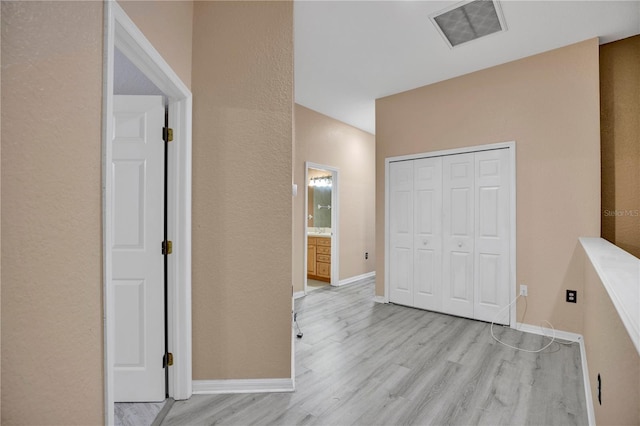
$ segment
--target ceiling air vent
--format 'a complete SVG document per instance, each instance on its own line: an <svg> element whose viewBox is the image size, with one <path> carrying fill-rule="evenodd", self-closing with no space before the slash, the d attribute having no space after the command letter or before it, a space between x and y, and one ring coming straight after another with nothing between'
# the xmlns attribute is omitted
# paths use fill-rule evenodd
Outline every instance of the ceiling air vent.
<svg viewBox="0 0 640 426"><path fill-rule="evenodd" d="M492 0L474 0L460 3L430 16L431 20L449 45L452 48L464 43L498 32L507 30L498 1Z"/></svg>

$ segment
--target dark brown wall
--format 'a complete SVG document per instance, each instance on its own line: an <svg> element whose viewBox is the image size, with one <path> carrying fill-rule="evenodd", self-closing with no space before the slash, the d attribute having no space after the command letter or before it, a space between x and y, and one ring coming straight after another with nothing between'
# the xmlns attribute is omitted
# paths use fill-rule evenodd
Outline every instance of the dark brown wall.
<svg viewBox="0 0 640 426"><path fill-rule="evenodd" d="M602 179L602 237L640 258L640 35L600 46L601 141Z"/></svg>

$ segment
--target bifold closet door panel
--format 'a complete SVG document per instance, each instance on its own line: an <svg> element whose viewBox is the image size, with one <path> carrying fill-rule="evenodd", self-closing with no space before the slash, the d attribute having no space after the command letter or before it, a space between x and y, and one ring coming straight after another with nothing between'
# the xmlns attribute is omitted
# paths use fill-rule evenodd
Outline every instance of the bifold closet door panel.
<svg viewBox="0 0 640 426"><path fill-rule="evenodd" d="M390 177L389 184L390 197L389 212L389 224L390 250L389 275L390 301L396 303L413 307L413 236L414 232L413 205L413 198L414 168L413 161L392 162L389 166Z"/></svg>
<svg viewBox="0 0 640 426"><path fill-rule="evenodd" d="M414 160L414 233L413 306L427 310L442 311L442 208L442 161L441 157Z"/></svg>
<svg viewBox="0 0 640 426"><path fill-rule="evenodd" d="M485 321L494 321L501 324L509 324L509 310L505 308L499 318L495 317L502 308L509 304L510 238L510 185L509 152L506 148L492 151L476 152L475 157L475 190L476 202L475 225L476 232L474 288L475 305L474 318Z"/></svg>
<svg viewBox="0 0 640 426"><path fill-rule="evenodd" d="M443 177L443 268L442 272L443 290L443 304L444 312L469 318L474 318L474 248L475 244L474 231L474 164L474 153L454 155L442 157Z"/></svg>

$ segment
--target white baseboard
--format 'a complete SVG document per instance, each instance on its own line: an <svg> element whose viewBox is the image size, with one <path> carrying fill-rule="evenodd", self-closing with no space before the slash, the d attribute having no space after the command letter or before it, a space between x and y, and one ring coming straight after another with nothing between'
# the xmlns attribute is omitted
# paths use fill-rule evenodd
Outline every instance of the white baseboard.
<svg viewBox="0 0 640 426"><path fill-rule="evenodd" d="M377 303L387 303L385 297L383 296L376 296L378 295L374 296L373 301Z"/></svg>
<svg viewBox="0 0 640 426"><path fill-rule="evenodd" d="M291 384L292 388L291 391L295 391L295 376L296 378L295 367L296 362L295 353L295 344L296 338L294 337L295 333L295 330L292 324L291 331L291 376L292 376L291 380Z"/></svg>
<svg viewBox="0 0 640 426"><path fill-rule="evenodd" d="M575 342L579 343L581 358L581 365L582 369L586 404L587 408L588 424L591 426L596 426L594 407L592 397L589 373L586 356L586 352L583 335L559 330L553 330L549 328L520 323L517 323L516 328L520 331L527 332L548 337L552 337L555 332L555 337L558 339Z"/></svg>
<svg viewBox="0 0 640 426"><path fill-rule="evenodd" d="M583 340L582 335L575 333L568 332L560 330L554 330L549 328L533 325L521 323L517 323L516 328L517 330L534 334L541 335L548 337L556 336L554 338L573 342L579 342Z"/></svg>
<svg viewBox="0 0 640 426"><path fill-rule="evenodd" d="M583 337L579 340L580 345L581 357L583 374L583 378L585 389L586 407L587 405L588 422L590 426L596 426L594 405L592 397L590 381L589 372L586 355L586 351Z"/></svg>
<svg viewBox="0 0 640 426"><path fill-rule="evenodd" d="M250 393L294 392L294 382L292 378L284 378L282 379L241 379L219 380L193 380L193 394L225 394Z"/></svg>
<svg viewBox="0 0 640 426"><path fill-rule="evenodd" d="M377 274L373 271L371 272L352 277L341 280L335 285L337 286L342 286L350 284L355 282L373 277Z"/></svg>
<svg viewBox="0 0 640 426"><path fill-rule="evenodd" d="M306 293L304 291L294 292L293 297L294 299L298 299L306 296Z"/></svg>

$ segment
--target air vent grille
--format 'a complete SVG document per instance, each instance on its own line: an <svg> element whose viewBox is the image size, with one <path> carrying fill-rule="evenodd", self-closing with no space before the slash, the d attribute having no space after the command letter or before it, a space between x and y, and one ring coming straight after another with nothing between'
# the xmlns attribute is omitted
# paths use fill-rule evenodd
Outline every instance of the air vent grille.
<svg viewBox="0 0 640 426"><path fill-rule="evenodd" d="M498 32L505 31L506 27L498 2L493 0L476 0L462 3L430 16L436 27L448 43L450 47L455 47L461 44Z"/></svg>

